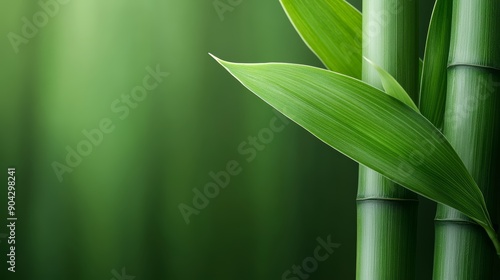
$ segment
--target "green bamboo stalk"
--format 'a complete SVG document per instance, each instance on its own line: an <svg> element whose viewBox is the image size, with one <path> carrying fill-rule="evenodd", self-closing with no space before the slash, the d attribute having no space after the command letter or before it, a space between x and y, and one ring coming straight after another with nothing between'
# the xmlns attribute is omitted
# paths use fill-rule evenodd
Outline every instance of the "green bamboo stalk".
<svg viewBox="0 0 500 280"><path fill-rule="evenodd" d="M500 129L500 40L499 32L500 22L500 0L455 0L453 4L452 24L448 72L448 83L444 127L444 133L454 147L483 192L489 210L493 217L492 221L497 223L499 182L496 176L498 174ZM436 215L434 273L434 279L498 279L498 266L494 248L487 234L475 223L453 208L439 205Z"/></svg>
<svg viewBox="0 0 500 280"><path fill-rule="evenodd" d="M357 204L357 279L381 279L386 280L415 279L415 254L417 214L417 195L399 186L371 169L360 165ZM418 62L417 37L418 33L417 14L418 8L417 1L397 0L363 0L363 55L390 73L416 101L418 93ZM367 62L363 60L363 81L382 89L378 72Z"/></svg>

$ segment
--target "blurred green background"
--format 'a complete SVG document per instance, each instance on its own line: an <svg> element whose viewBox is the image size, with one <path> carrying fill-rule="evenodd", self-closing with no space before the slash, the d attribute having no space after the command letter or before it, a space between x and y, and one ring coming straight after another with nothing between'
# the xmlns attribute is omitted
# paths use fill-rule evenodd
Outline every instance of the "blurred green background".
<svg viewBox="0 0 500 280"><path fill-rule="evenodd" d="M246 90L209 56L209 52L229 61L252 62L280 61L322 66L293 29L277 0L242 1L118 0L99 1L91 0L41 1L58 4L48 8L51 14L44 18L42 5L34 1L3 1L0 10L0 80L2 85L0 158L5 186L0 193L0 271L1 279L128 279L126 275L142 279L281 279L283 273L313 254L318 237L342 244L310 275L310 279L355 279L355 201L357 182L357 164L328 147L291 122L255 152L253 159L237 150L239 146L249 147L250 138L265 132L276 115L269 106ZM192 206L193 188L200 190L213 180L208 173L222 171L233 160L240 164L241 174L231 177L228 185L186 224L178 207L181 202ZM417 279L430 279L432 266L434 204L421 198L418 240ZM7 167L17 167L16 207L16 274L7 273L5 232L7 191ZM95 131L103 120L109 120L115 130L103 134L98 144L59 180L54 170L54 162L66 165L67 147L74 150L87 138L81 131ZM149 74L147 67L154 69L158 66L170 75L131 106L125 116L124 100ZM433 1L421 1L421 56ZM31 38L20 39L11 33L22 34L24 27ZM218 12L214 4L227 4L230 9ZM24 19L39 26L36 31L30 28ZM361 1L349 1L359 8Z"/></svg>

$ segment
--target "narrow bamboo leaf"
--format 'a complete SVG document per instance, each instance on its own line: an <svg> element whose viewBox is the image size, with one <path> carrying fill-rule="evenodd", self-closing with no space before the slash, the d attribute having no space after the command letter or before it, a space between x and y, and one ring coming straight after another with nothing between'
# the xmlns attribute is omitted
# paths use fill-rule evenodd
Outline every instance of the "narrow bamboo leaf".
<svg viewBox="0 0 500 280"><path fill-rule="evenodd" d="M498 244L486 207L482 193L458 156L446 139L427 119L404 104L381 91L365 83L347 76L329 71L308 66L287 64L237 64L215 59L245 86L269 104L327 144L356 161L380 173L399 184L413 191L438 202L460 210L486 229L493 241Z"/></svg>
<svg viewBox="0 0 500 280"><path fill-rule="evenodd" d="M360 79L362 68L362 17L359 11L344 0L328 0L320 1L298 0L280 0L281 3L291 22L308 47L313 51L328 69Z"/></svg>
<svg viewBox="0 0 500 280"><path fill-rule="evenodd" d="M447 81L447 68L450 43L451 25L451 17L453 1L443 0L437 0L435 4L434 10L431 18L426 45L420 90L420 103L419 107L422 114L432 122L436 127L441 128L443 123L446 95Z"/></svg>
<svg viewBox="0 0 500 280"><path fill-rule="evenodd" d="M305 43L327 68L335 72L341 73L361 80L362 66L362 15L358 10L344 0L334 0L316 1L312 2L307 0L279 0L292 24ZM422 68L423 64L422 60L419 60L419 72Z"/></svg>
<svg viewBox="0 0 500 280"><path fill-rule="evenodd" d="M386 93L404 103L414 110L418 112L420 111L411 98L401 85L386 71L365 57L363 58L372 65L379 74L381 79L382 85Z"/></svg>
<svg viewBox="0 0 500 280"><path fill-rule="evenodd" d="M419 60L419 73L418 71L419 75L419 84L421 84L422 78L423 64L423 62L420 58Z"/></svg>

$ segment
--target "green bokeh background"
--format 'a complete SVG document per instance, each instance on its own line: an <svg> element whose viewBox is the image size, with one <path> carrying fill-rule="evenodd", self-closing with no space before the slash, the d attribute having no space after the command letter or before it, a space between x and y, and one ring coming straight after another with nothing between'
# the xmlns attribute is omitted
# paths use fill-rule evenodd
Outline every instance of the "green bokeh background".
<svg viewBox="0 0 500 280"><path fill-rule="evenodd" d="M70 0L25 44L20 45L17 55L7 37L8 32L22 33L23 17L30 19L41 9L37 1L3 1L0 7L0 58L1 108L0 170L5 185L0 192L0 233L6 233L7 167L17 168L17 259L15 276L6 271L6 239L0 239L0 279L113 279L112 270L121 271L122 267L137 279L281 279L282 273L312 254L317 244L316 238L331 235L332 241L342 245L313 273L310 279L355 279L355 234L357 164L322 143L294 124L287 125L250 163L236 150L240 144L267 127L275 114L270 107L246 90L209 56L208 51L229 61L252 62L290 62L321 66L318 60L303 43L291 25L277 0L244 0L221 19L214 8L213 1L147 0ZM179 203L191 203L193 187L199 189L212 180L208 173L222 171L231 159L241 163L242 173L231 178L230 184L186 225L178 208ZM53 161L64 162L66 145L74 148L85 138L81 131L95 129L103 118L110 118L115 126L80 164L59 183L52 167ZM432 266L434 204L421 198L418 236L417 279L430 279ZM157 67L171 74L122 120L110 108L111 103L142 83L146 66ZM433 0L421 1L421 56ZM361 1L349 1L359 8Z"/></svg>

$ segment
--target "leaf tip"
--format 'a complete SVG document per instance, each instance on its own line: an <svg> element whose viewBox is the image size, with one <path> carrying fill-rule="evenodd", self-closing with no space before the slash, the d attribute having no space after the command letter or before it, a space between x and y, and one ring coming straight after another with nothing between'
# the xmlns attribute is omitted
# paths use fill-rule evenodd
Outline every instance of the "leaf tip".
<svg viewBox="0 0 500 280"><path fill-rule="evenodd" d="M220 63L221 63L221 59L220 59L211 53L209 52L208 54L215 60Z"/></svg>
<svg viewBox="0 0 500 280"><path fill-rule="evenodd" d="M365 56L363 56L363 60L365 60L367 62L373 67L377 70L378 70L379 66L376 64L371 60Z"/></svg>
<svg viewBox="0 0 500 280"><path fill-rule="evenodd" d="M209 55L221 65L225 68L227 69L227 68L230 64L234 64L233 63L223 60L210 53L208 53Z"/></svg>

